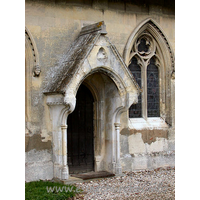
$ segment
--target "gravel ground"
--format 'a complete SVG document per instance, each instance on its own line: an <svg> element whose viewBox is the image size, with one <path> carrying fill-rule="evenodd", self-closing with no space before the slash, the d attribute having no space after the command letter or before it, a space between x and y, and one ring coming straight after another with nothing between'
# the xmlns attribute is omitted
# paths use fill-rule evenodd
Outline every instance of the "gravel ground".
<svg viewBox="0 0 200 200"><path fill-rule="evenodd" d="M135 172L124 172L124 176L117 176L110 178L98 179L86 182L78 183L74 184L79 188L85 191L74 199L100 200L98 199L113 200L120 200L124 199L128 200L141 199L150 199L154 200L159 199L175 199L175 168L158 168L154 170L143 170Z"/></svg>

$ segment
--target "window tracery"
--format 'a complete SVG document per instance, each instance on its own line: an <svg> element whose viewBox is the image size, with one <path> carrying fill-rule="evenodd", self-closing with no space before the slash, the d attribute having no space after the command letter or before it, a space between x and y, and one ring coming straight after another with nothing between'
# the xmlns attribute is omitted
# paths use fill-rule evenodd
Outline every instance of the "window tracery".
<svg viewBox="0 0 200 200"><path fill-rule="evenodd" d="M145 117L143 118L152 117L160 117L160 90L161 86L160 77L160 67L162 64L160 60L161 55L159 55L159 47L153 37L148 31L145 31L141 34L140 34L136 40L130 53L130 57L129 68L139 86L142 88L142 93L138 99L138 104L131 106L129 110L129 117L132 118Z"/></svg>
<svg viewBox="0 0 200 200"><path fill-rule="evenodd" d="M167 124L171 126L173 122L173 116L172 104L174 100L172 98L172 87L171 83L175 76L175 62L174 53L172 48L166 36L162 30L159 24L154 20L150 18L147 18L136 27L130 35L126 45L124 49L123 55L126 65L129 66L131 62L131 59L135 56L137 59L138 64L141 68L141 86L142 94L141 92L142 106L142 117L144 120L148 120L147 105L147 67L151 58L154 57L155 59L155 65L157 66L159 78L159 115ZM130 117L130 121L134 120L132 116ZM137 116L134 117L137 118Z"/></svg>

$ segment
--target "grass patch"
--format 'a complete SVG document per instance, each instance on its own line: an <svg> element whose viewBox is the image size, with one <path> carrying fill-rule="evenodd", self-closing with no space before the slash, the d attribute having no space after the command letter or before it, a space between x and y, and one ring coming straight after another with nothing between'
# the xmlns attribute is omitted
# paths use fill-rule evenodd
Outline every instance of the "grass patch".
<svg viewBox="0 0 200 200"><path fill-rule="evenodd" d="M82 191L72 185L65 185L61 183L58 183L46 181L39 180L41 181L37 181L25 183L25 199L28 200L63 200L73 197Z"/></svg>

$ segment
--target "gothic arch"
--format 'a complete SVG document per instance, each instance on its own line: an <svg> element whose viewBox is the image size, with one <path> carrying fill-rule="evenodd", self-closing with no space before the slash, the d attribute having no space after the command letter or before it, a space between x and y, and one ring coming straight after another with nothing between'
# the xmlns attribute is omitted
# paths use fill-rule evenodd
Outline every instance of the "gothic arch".
<svg viewBox="0 0 200 200"><path fill-rule="evenodd" d="M171 80L173 77L175 71L174 62L174 54L170 44L167 38L159 26L153 19L149 18L139 24L134 30L131 34L129 38L125 47L123 56L126 64L129 65L129 63L133 56L135 56L134 51L132 50L137 41L137 39L141 37L141 35L147 34L151 35L151 36L156 43L157 45L157 50L156 51L158 54L153 55L160 60L159 72L161 76L161 89L162 93L161 94L162 104L164 105L164 109L161 113L161 117L165 119L166 122L170 125L172 124L171 99ZM148 57L147 55L147 59L149 59ZM146 110L146 108L143 109Z"/></svg>
<svg viewBox="0 0 200 200"><path fill-rule="evenodd" d="M111 79L115 84L119 91L120 95L122 95L126 93L127 92L128 92L125 85L123 81L120 77L120 76L110 69L104 66L100 66L102 67L99 67L95 69L94 69L82 78L82 82L81 80L79 84L78 83L75 91L75 93L76 93L78 89L78 88L85 79L89 76L95 73L99 73L98 72L106 75L111 78ZM76 97L76 94L75 95Z"/></svg>
<svg viewBox="0 0 200 200"><path fill-rule="evenodd" d="M128 65L129 63L130 58L129 58L132 47L136 39L140 34L146 30L150 32L160 46L162 51L165 52L167 52L168 60L168 64L169 64L171 68L171 72L173 72L175 71L174 60L174 54L168 39L167 40L167 36L164 33L160 27L153 19L149 18L142 22L134 29L129 38L125 47L123 56L126 64Z"/></svg>
<svg viewBox="0 0 200 200"><path fill-rule="evenodd" d="M26 134L28 134L32 131L29 130L31 129L30 124L32 116L30 115L31 111L32 97L32 91L33 79L37 78L40 74L41 71L39 65L39 58L37 48L33 37L31 33L28 29L29 28L25 27L25 112L26 130L25 129Z"/></svg>
<svg viewBox="0 0 200 200"><path fill-rule="evenodd" d="M34 39L31 33L27 27L25 27L25 57L26 63L30 66L33 76L37 77L38 75L39 77L40 73L41 70L39 66L39 56L35 41L34 40Z"/></svg>
<svg viewBox="0 0 200 200"><path fill-rule="evenodd" d="M67 106L63 109L60 120L61 122L60 126L61 125L66 126L67 119L68 115L74 111L76 104L76 96L78 89L83 82L90 76L93 74L98 73L103 74L110 78L118 90L120 96L121 102L121 106L120 106L115 110L114 115L114 122L119 123L120 119L120 114L125 111L129 108L131 104L136 103L137 103L136 98L134 93L138 93L134 91L132 86L131 88L128 82L129 81L130 81L132 77L131 78L131 73L128 73L129 79L126 84L124 81L115 71L105 66L97 66L99 67L93 69L89 72L86 74L81 73L82 70L78 70L80 71L79 75L75 74L70 83L66 88L66 90L64 96L64 104ZM95 88L91 88L92 86L88 84L87 87L88 85L95 99L96 97L96 100L98 96L98 92L95 92ZM129 72L128 69L127 72ZM135 87L134 90L136 89Z"/></svg>

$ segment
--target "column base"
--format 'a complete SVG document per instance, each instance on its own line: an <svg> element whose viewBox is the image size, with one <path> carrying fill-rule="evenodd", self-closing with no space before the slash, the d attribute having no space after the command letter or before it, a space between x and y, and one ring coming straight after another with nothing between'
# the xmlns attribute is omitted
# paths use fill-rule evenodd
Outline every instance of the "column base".
<svg viewBox="0 0 200 200"><path fill-rule="evenodd" d="M116 174L122 174L122 169L121 165L117 163L116 166L115 170Z"/></svg>
<svg viewBox="0 0 200 200"><path fill-rule="evenodd" d="M68 166L64 166L66 167L63 167L61 174L61 178L62 180L66 180L69 179L69 173Z"/></svg>
<svg viewBox="0 0 200 200"><path fill-rule="evenodd" d="M116 163L114 161L112 164L112 173L115 174L116 172Z"/></svg>

